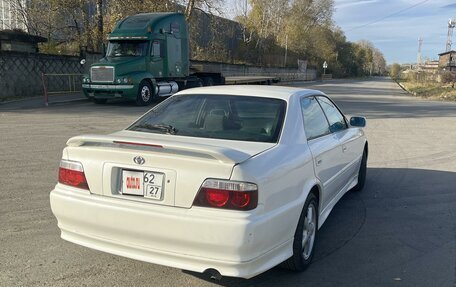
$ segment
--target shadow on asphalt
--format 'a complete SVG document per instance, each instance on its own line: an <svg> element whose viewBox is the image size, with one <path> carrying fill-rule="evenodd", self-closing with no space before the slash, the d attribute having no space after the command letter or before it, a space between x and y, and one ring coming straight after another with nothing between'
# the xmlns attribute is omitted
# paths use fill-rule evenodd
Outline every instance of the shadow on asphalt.
<svg viewBox="0 0 456 287"><path fill-rule="evenodd" d="M369 168L365 189L361 192L350 191L339 201L318 233L318 240L312 265L302 274L275 267L251 279L224 277L219 281L211 280L208 275L187 271L182 272L220 286L376 286L392 286L395 275L404 265L418 257L424 256L428 260L422 270L408 270L411 280L424 280L420 277L428 277L429 282L419 281L423 284L405 286L444 286L428 284L434 279L426 275L428 264L434 264L433 268L444 268L445 264L454 261L450 251L447 258L438 257L435 262L428 255L445 246L451 249L451 243L455 244L456 196L453 189L456 184L456 173L452 172L414 169L390 168ZM451 278L442 278L442 280L451 280Z"/></svg>

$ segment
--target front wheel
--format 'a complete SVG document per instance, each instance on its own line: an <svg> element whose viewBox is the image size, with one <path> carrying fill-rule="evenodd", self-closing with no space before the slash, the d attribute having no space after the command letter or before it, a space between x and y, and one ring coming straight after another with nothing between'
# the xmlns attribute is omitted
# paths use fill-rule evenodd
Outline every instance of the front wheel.
<svg viewBox="0 0 456 287"><path fill-rule="evenodd" d="M294 237L293 248L293 255L288 260L284 262L283 266L294 271L304 271L311 263L314 253L314 249L318 225L318 208L317 199L314 194L310 193L305 203L301 214L298 223Z"/></svg>
<svg viewBox="0 0 456 287"><path fill-rule="evenodd" d="M139 106L144 106L149 105L152 101L153 97L153 93L151 84L147 81L143 80L139 85L138 91L136 99L136 104Z"/></svg>

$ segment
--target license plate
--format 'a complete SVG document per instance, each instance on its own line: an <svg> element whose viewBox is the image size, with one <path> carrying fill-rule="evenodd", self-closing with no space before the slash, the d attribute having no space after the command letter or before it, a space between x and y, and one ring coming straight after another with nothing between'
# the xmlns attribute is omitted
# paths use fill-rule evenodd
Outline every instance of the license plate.
<svg viewBox="0 0 456 287"><path fill-rule="evenodd" d="M123 170L122 173L122 184L121 193L128 195L136 195L143 196L150 199L160 200L162 199L163 191L164 174L154 172Z"/></svg>

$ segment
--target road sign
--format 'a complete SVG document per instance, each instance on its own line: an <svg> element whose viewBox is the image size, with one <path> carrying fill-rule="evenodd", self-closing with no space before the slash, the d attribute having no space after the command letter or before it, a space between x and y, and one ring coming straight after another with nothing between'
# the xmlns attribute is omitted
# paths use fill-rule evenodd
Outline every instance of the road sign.
<svg viewBox="0 0 456 287"><path fill-rule="evenodd" d="M328 66L327 62L325 61L324 60L323 67L324 71L323 72L324 76L326 74L326 70Z"/></svg>

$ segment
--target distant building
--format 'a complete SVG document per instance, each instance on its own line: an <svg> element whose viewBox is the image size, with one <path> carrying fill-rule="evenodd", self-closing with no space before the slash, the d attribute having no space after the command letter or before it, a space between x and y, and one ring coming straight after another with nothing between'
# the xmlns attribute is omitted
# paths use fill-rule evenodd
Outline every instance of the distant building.
<svg viewBox="0 0 456 287"><path fill-rule="evenodd" d="M27 32L27 28L24 21L25 21L21 15L19 7L26 7L27 0L0 0L0 30L8 30L19 29Z"/></svg>
<svg viewBox="0 0 456 287"><path fill-rule="evenodd" d="M456 71L456 51L452 50L447 52L441 53L439 55L439 68L442 69L449 71Z"/></svg>
<svg viewBox="0 0 456 287"><path fill-rule="evenodd" d="M437 60L433 60L431 61L427 61L419 67L422 69L422 70L431 72L432 71L437 71L439 68L439 61Z"/></svg>

